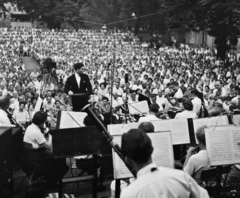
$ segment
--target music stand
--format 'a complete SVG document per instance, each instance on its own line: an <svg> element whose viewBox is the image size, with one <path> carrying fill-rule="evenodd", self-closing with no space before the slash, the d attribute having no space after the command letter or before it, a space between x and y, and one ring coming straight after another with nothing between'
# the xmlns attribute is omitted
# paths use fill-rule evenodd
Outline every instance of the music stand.
<svg viewBox="0 0 240 198"><path fill-rule="evenodd" d="M72 95L71 96L72 105L73 107L73 111L82 111L82 108L86 106L88 104L89 96L87 93L77 93Z"/></svg>
<svg viewBox="0 0 240 198"><path fill-rule="evenodd" d="M101 134L96 127L84 127L80 128L61 129L49 131L52 135L53 153L53 158L62 158L78 156L83 155L93 155L94 165L94 177L88 176L84 177L72 178L67 178L65 179L59 178L59 188L58 192L59 194L59 198L62 198L62 183L71 183L83 181L87 181L92 180L93 182L93 197L96 198L97 196L97 174L96 157L95 159L96 154L100 153L101 148Z"/></svg>

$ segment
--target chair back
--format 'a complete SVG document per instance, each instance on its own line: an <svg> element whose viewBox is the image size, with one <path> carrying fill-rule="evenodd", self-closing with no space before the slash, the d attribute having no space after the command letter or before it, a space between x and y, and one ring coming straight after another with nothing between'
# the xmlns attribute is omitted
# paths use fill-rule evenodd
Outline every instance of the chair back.
<svg viewBox="0 0 240 198"><path fill-rule="evenodd" d="M201 177L201 181L204 182L211 182L215 181L218 174L218 169L216 167L212 167L204 170L202 170Z"/></svg>

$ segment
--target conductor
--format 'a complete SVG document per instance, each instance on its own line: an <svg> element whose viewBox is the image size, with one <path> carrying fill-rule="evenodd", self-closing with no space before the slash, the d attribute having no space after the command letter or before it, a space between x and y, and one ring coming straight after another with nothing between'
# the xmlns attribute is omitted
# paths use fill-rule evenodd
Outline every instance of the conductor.
<svg viewBox="0 0 240 198"><path fill-rule="evenodd" d="M73 112L74 111L81 111L84 106L87 105L88 101L90 96L93 95L92 86L89 79L88 75L83 73L83 67L84 67L83 63L75 63L74 66L75 73L69 77L67 79L64 91L67 94L72 97Z"/></svg>

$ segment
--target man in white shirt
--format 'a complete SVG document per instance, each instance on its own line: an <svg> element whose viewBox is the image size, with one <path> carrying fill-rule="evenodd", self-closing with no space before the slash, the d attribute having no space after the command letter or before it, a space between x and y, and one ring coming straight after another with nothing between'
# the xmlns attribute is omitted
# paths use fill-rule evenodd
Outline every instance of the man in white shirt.
<svg viewBox="0 0 240 198"><path fill-rule="evenodd" d="M147 198L145 197L154 198L164 197L173 198L209 198L207 191L201 187L193 180L191 176L187 174L182 171L161 167L157 167L157 165L153 163L151 156L153 152L153 148L151 140L146 133L138 129L132 129L126 133L122 137L122 153L124 158L130 166L134 169L137 174L136 180L123 190L121 194L121 198Z"/></svg>
<svg viewBox="0 0 240 198"><path fill-rule="evenodd" d="M196 89L192 89L191 91L191 95L193 107L193 112L195 112L198 116L199 114L202 106L202 102L201 99L196 95L198 95L198 91Z"/></svg>
<svg viewBox="0 0 240 198"><path fill-rule="evenodd" d="M0 126L6 125L10 125L11 123L7 115L6 111L9 107L10 101L9 97L5 96L1 96L0 99Z"/></svg>
<svg viewBox="0 0 240 198"><path fill-rule="evenodd" d="M196 135L198 142L198 143L200 150L198 153L193 155L192 151L196 148L193 147L190 147L188 151L187 152L186 160L185 161L183 170L190 175L196 180L196 182L200 184L201 182L201 174L203 170L208 168L210 167L210 163L207 155L206 148L205 137L205 133L204 129L207 127L205 126L198 129L197 130Z"/></svg>
<svg viewBox="0 0 240 198"><path fill-rule="evenodd" d="M159 111L159 105L157 104L151 104L149 108L149 114L145 117L141 117L138 122L140 123L143 122L150 122L156 120L161 120L157 117L156 116L156 115Z"/></svg>
<svg viewBox="0 0 240 198"><path fill-rule="evenodd" d="M113 92L116 92L118 96L122 97L124 93L122 87L121 89L120 84L121 83L117 82L115 87L113 88Z"/></svg>
<svg viewBox="0 0 240 198"><path fill-rule="evenodd" d="M40 75L37 77L37 81L34 82L34 83L36 90L37 94L39 94L40 95L42 91L43 87L42 75Z"/></svg>
<svg viewBox="0 0 240 198"><path fill-rule="evenodd" d="M164 96L162 91L160 90L159 89L158 94L156 97L156 101L160 108L160 110L163 110L163 106L166 104L167 100Z"/></svg>

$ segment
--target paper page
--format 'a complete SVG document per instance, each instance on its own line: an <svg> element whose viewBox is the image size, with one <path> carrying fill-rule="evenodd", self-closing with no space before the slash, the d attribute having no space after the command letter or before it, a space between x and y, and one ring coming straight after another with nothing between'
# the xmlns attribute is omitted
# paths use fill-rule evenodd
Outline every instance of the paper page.
<svg viewBox="0 0 240 198"><path fill-rule="evenodd" d="M114 124L112 125L108 125L107 128L110 134L113 135L122 135L122 134L127 132L129 131L129 127L128 124Z"/></svg>
<svg viewBox="0 0 240 198"><path fill-rule="evenodd" d="M238 125L240 125L240 115L233 115L233 124Z"/></svg>
<svg viewBox="0 0 240 198"><path fill-rule="evenodd" d="M74 112L66 111L62 111L61 113L61 117L59 118L61 118L60 122L59 129L72 128L77 128L82 127L84 126L83 122L85 117L87 116L87 113L83 112Z"/></svg>
<svg viewBox="0 0 240 198"><path fill-rule="evenodd" d="M153 162L160 166L171 168L174 168L174 161L173 150L171 132L169 131L167 132L163 132L157 133L159 132L152 133L148 133L148 134L151 139L154 150L152 156Z"/></svg>
<svg viewBox="0 0 240 198"><path fill-rule="evenodd" d="M234 155L232 147L233 142L232 137L232 132L233 126L228 126L230 127L213 127L205 129L205 133L207 152L211 166L221 165L232 164L234 160Z"/></svg>
<svg viewBox="0 0 240 198"><path fill-rule="evenodd" d="M158 132L163 131L171 131L171 121L169 120L161 120L157 121L152 121L152 123L154 126L154 130Z"/></svg>
<svg viewBox="0 0 240 198"><path fill-rule="evenodd" d="M235 126L232 130L233 147L234 156L234 160L236 163L240 163L240 128L238 125L236 128Z"/></svg>
<svg viewBox="0 0 240 198"><path fill-rule="evenodd" d="M129 130L132 129L138 129L138 128L140 124L141 123L135 122L131 123L128 124Z"/></svg>
<svg viewBox="0 0 240 198"><path fill-rule="evenodd" d="M34 112L36 112L40 111L42 103L43 103L43 99L42 101L41 97L38 97L38 99L35 107Z"/></svg>
<svg viewBox="0 0 240 198"><path fill-rule="evenodd" d="M215 126L224 125L228 125L229 123L228 124L228 120L227 116L219 116L217 117L211 117L208 123L208 126Z"/></svg>
<svg viewBox="0 0 240 198"><path fill-rule="evenodd" d="M201 127L205 126L209 127L211 126L215 127L214 126L226 125L230 124L228 123L228 119L227 116L220 116L216 117L206 118L195 119L193 120L194 132L196 135L197 130ZM198 142L196 136L195 134L195 138L197 144Z"/></svg>
<svg viewBox="0 0 240 198"><path fill-rule="evenodd" d="M149 113L149 107L147 101L143 101L139 102L130 104L128 104L128 106L130 114L136 114Z"/></svg>
<svg viewBox="0 0 240 198"><path fill-rule="evenodd" d="M172 141L173 145L183 144L187 144L190 143L190 138L189 134L188 121L187 119L174 119L172 120L171 121L171 127L172 137Z"/></svg>
<svg viewBox="0 0 240 198"><path fill-rule="evenodd" d="M171 133L169 130L168 132L164 132L158 133L159 132L151 133L147 133L150 138L152 142L154 149L152 156L153 162L157 164L158 166L162 166L172 168L174 168L174 159L172 143L171 137ZM113 149L113 157L114 177L116 179L120 179L133 177L132 173L130 172L124 163L117 154L116 154ZM121 136L114 136L114 140L121 146Z"/></svg>
<svg viewBox="0 0 240 198"><path fill-rule="evenodd" d="M129 171L125 164L122 160L114 150L112 150L113 158L114 177L114 179L126 178L130 178L133 177L132 173ZM114 139L119 146L121 147L121 138L122 136L120 135L118 136L114 136Z"/></svg>

